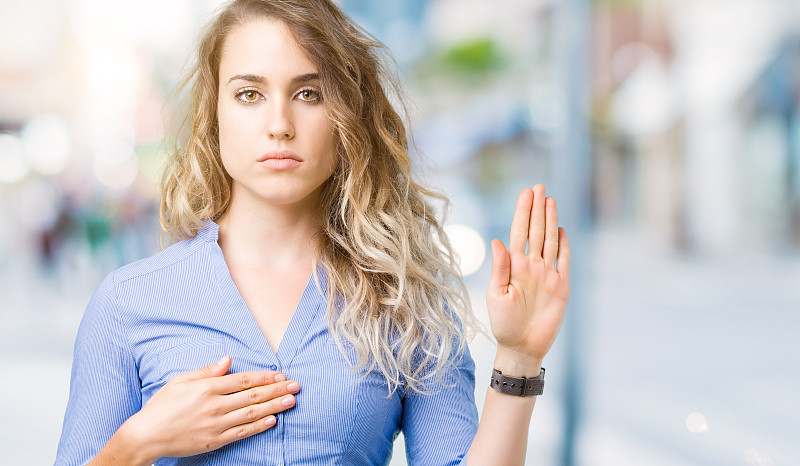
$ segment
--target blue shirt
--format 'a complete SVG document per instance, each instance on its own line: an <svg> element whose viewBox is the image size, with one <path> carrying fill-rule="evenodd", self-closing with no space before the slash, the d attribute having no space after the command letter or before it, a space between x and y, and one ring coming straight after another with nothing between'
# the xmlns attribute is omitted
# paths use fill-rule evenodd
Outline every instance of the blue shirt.
<svg viewBox="0 0 800 466"><path fill-rule="evenodd" d="M375 370L362 379L350 366L329 335L325 296L311 278L275 354L238 292L217 242L219 226L210 221L192 238L175 244L149 258L125 266L107 276L95 292L82 319L76 339L69 397L55 465L85 464L94 457L126 419L136 413L171 377L212 363L229 354L233 360L229 373L273 369L301 383L295 407L278 414L276 425L262 433L231 443L210 453L184 458L161 458L156 465L224 464L249 465L381 465L390 462L394 438L403 430L409 464L441 465L461 463L477 431L478 417L474 397L474 364L468 349L444 378L452 387L433 386L433 393L425 395L399 389L390 396L385 378ZM323 291L325 275L319 272Z"/></svg>

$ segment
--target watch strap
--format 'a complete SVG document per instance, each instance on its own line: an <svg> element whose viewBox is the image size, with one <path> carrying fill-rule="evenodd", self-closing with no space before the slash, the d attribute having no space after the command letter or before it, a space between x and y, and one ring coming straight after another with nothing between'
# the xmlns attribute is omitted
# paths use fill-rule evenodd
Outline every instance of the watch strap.
<svg viewBox="0 0 800 466"><path fill-rule="evenodd" d="M545 369L541 368L539 375L531 378L506 376L496 369L493 370L490 386L497 391L506 394L518 396L534 396L543 394Z"/></svg>

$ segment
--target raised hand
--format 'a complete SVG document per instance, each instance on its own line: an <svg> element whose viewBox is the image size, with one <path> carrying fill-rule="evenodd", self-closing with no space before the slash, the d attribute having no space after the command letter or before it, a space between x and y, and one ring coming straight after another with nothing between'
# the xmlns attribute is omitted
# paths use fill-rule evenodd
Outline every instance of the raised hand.
<svg viewBox="0 0 800 466"><path fill-rule="evenodd" d="M177 375L155 394L140 411L123 424L109 443L113 452L123 451L123 455L113 455L138 459L134 463L148 465L160 457L185 457L217 449L228 443L262 432L275 425L276 419L274 415L295 405L294 395L300 388L296 381L288 380L282 373L274 371L248 372L225 375L231 364L230 358L226 357L221 361L194 371ZM128 449L118 449L119 444L130 445ZM108 455L100 454L97 459L108 459ZM131 447L138 450L129 455ZM97 464L112 464L102 460Z"/></svg>
<svg viewBox="0 0 800 466"><path fill-rule="evenodd" d="M569 296L569 272L570 254L568 240L564 229L559 227L555 199L545 197L545 186L538 184L531 189L524 189L519 196L511 226L509 251L500 240L492 240L492 271L487 296L487 304L492 332L498 343L498 359L510 370L518 370L526 373L508 373L513 376L536 376L542 360L552 346L563 320Z"/></svg>

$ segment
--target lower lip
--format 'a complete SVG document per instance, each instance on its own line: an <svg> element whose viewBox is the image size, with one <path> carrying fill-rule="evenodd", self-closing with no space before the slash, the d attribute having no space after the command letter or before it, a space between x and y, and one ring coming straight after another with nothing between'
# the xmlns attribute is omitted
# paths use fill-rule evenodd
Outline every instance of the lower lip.
<svg viewBox="0 0 800 466"><path fill-rule="evenodd" d="M266 168L273 170L287 170L296 168L300 166L302 162L295 159L286 158L284 159L269 159L259 162L260 165Z"/></svg>

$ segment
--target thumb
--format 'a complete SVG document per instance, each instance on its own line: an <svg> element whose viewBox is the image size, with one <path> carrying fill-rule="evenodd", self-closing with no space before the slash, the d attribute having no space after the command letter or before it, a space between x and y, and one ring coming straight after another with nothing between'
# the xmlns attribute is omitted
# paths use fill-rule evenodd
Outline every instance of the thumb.
<svg viewBox="0 0 800 466"><path fill-rule="evenodd" d="M195 380L204 378L221 376L226 374L231 364L231 358L227 355L217 362L183 374L185 380Z"/></svg>
<svg viewBox="0 0 800 466"><path fill-rule="evenodd" d="M500 294L509 283L510 279L511 263L509 254L501 240L494 239L491 243L492 267L489 285L489 291L493 294Z"/></svg>

